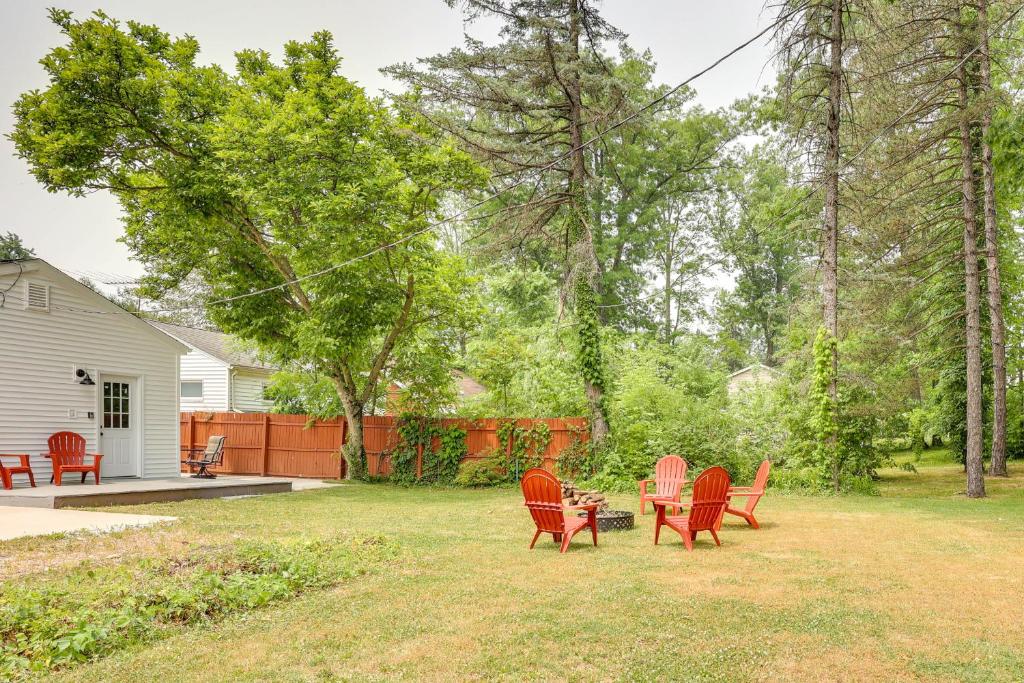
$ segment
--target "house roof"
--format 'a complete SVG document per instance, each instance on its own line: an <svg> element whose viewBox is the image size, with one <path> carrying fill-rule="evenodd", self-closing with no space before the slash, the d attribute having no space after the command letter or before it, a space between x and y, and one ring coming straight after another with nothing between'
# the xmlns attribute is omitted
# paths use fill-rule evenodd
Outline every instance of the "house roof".
<svg viewBox="0 0 1024 683"><path fill-rule="evenodd" d="M729 379L733 378L750 371L759 370L764 370L769 372L770 374L777 375L778 371L773 368L760 363L755 363L730 374Z"/></svg>
<svg viewBox="0 0 1024 683"><path fill-rule="evenodd" d="M455 385L459 398L466 398L478 395L487 391L487 387L483 385L476 380L460 370L452 370L451 375ZM400 380L393 380L392 386L402 389L407 389L407 384Z"/></svg>
<svg viewBox="0 0 1024 683"><path fill-rule="evenodd" d="M19 279L23 275L30 276L35 271L45 271L49 277L61 281L70 289L74 290L95 301L96 310L80 310L76 308L67 308L68 313L91 314L115 314L120 313L132 319L139 330L143 330L162 343L172 346L182 354L188 351L187 345L180 340L148 325L146 321L107 298L101 293L94 290L43 259L36 257L22 259L12 259L0 260L0 274L4 274L8 266L16 266ZM55 306L58 311L60 306Z"/></svg>
<svg viewBox="0 0 1024 683"><path fill-rule="evenodd" d="M487 391L487 388L473 378L458 370L453 370L452 375L456 382L456 386L458 393L461 398L466 398L478 395Z"/></svg>
<svg viewBox="0 0 1024 683"><path fill-rule="evenodd" d="M189 346L229 366L265 370L276 370L277 368L262 362L256 355L243 348L238 340L230 335L217 331L205 330L155 321L147 321L152 325Z"/></svg>

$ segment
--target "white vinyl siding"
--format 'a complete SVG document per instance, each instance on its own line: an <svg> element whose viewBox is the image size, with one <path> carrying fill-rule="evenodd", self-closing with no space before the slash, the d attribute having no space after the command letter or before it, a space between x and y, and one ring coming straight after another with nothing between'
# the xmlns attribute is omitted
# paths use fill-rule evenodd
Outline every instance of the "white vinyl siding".
<svg viewBox="0 0 1024 683"><path fill-rule="evenodd" d="M189 352L181 358L181 381L201 381L203 385L203 396L198 398L181 397L181 410L188 412L224 412L229 410L229 370L225 363L191 347Z"/></svg>
<svg viewBox="0 0 1024 683"><path fill-rule="evenodd" d="M232 372L232 409L239 412L269 412L272 407L273 403L264 399L263 395L264 387L270 380L271 372L238 368Z"/></svg>
<svg viewBox="0 0 1024 683"><path fill-rule="evenodd" d="M174 477L179 471L178 358L186 350L168 337L162 338L143 323L42 262L25 262L21 279L48 285L49 311L25 310L21 283L8 291L6 303L0 310L0 453L30 453L37 480L44 484L50 476L50 462L39 454L47 450L47 439L52 433L66 429L85 436L90 453L98 450L99 391L104 373L136 377L138 390L142 395L140 415L142 475L147 478ZM17 265L0 265L0 291L11 287L18 275ZM93 386L80 385L75 375L76 367L86 370L97 384Z"/></svg>

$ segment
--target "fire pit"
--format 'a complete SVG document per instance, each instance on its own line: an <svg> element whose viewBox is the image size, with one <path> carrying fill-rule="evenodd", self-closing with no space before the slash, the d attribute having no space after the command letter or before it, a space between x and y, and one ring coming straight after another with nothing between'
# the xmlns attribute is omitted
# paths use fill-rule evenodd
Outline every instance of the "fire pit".
<svg viewBox="0 0 1024 683"><path fill-rule="evenodd" d="M613 530L628 530L634 528L634 514L628 511L610 510L605 496L598 491L579 489L571 480L565 480L561 482L562 487L563 505L568 506L591 504L598 505L597 516L598 530L602 532ZM588 514L585 510L576 514L584 517Z"/></svg>
<svg viewBox="0 0 1024 683"><path fill-rule="evenodd" d="M634 513L629 511L615 510L598 510L597 517L598 530L602 532L618 530L630 530L634 528ZM588 516L586 511L576 513L582 517Z"/></svg>

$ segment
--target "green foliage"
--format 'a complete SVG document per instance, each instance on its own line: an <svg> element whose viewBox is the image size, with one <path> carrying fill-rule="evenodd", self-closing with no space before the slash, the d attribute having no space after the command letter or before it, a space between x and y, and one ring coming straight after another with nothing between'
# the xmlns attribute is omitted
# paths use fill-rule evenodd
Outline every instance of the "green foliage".
<svg viewBox="0 0 1024 683"><path fill-rule="evenodd" d="M582 275L577 275L574 291L575 303L575 319L577 330L576 362L584 381L600 393L601 400L596 409L607 419L607 409L603 393L605 388L605 374L604 359L601 347L601 326L596 307L597 303L594 288L590 281Z"/></svg>
<svg viewBox="0 0 1024 683"><path fill-rule="evenodd" d="M516 484L527 469L543 466L544 456L551 439L550 429L544 421L520 425L514 420L500 420L496 431L500 445L482 458L464 461L460 466L455 482L459 486L489 486L505 484ZM593 472L591 448L580 439L580 434L556 457L556 474L561 477L573 478Z"/></svg>
<svg viewBox="0 0 1024 683"><path fill-rule="evenodd" d="M499 449L495 449L484 457L465 460L460 465L454 482L457 486L466 487L487 487L509 483L507 460L503 451Z"/></svg>
<svg viewBox="0 0 1024 683"><path fill-rule="evenodd" d="M736 359L731 365L737 368L747 364L743 356L756 358L770 365L777 363L780 342L789 318L789 309L804 292L802 281L806 261L814 246L806 226L818 214L814 203L804 204L803 190L797 181L798 171L784 163L782 152L768 144L740 155L735 164L726 165L718 174L716 200L706 209L716 247L736 277L736 285L730 292L720 292L715 308L715 319L722 345L738 344L744 353L728 349Z"/></svg>
<svg viewBox="0 0 1024 683"><path fill-rule="evenodd" d="M609 392L609 415L614 428L608 453L601 454L599 472L587 480L586 485L610 491L635 490L636 481L651 476L656 460L667 454L676 454L687 460L695 473L711 465L723 465L736 480L749 480L758 464L767 454L762 448L779 437L771 432L764 434L764 444L758 431L739 416L755 412L750 403L743 402L734 414L726 397L724 368L718 365L708 341L699 338L679 339L675 346L648 339L640 340L624 338L616 340L611 369L614 384Z"/></svg>
<svg viewBox="0 0 1024 683"><path fill-rule="evenodd" d="M537 418L559 416L578 416L587 414L587 407L579 375L574 368L573 340L571 331L552 323L535 328L519 329L513 321L508 328L493 323L482 333L480 341L471 343L469 349L468 372L475 376L483 363L484 349L496 349L501 340L515 340L508 345L522 355L512 359L502 351L497 351L512 370L507 386L502 391L488 385L488 391L467 400L459 407L459 414L471 418L504 417Z"/></svg>
<svg viewBox="0 0 1024 683"><path fill-rule="evenodd" d="M0 234L0 261L24 259L35 256L34 250L25 247L20 237L11 231L4 234Z"/></svg>
<svg viewBox="0 0 1024 683"><path fill-rule="evenodd" d="M813 348L813 371L810 398L813 407L811 427L814 431L815 445L814 459L819 466L828 471L834 471L840 467L839 422L837 401L830 392L837 382L836 367L837 341L824 327L819 327Z"/></svg>
<svg viewBox="0 0 1024 683"><path fill-rule="evenodd" d="M137 560L115 566L83 566L58 577L39 577L9 581L0 588L0 678L11 680L99 658L131 646L171 635L178 627L213 620L234 613L255 609L309 590L327 587L366 572L394 555L394 546L378 537L364 538L334 538L295 543L244 541L227 547L194 549L186 557L170 560Z"/></svg>
<svg viewBox="0 0 1024 683"><path fill-rule="evenodd" d="M908 424L907 435L909 442L909 446L915 457L918 461L923 453L925 442L925 427L927 420L927 415L923 408L918 407L909 412L908 419Z"/></svg>
<svg viewBox="0 0 1024 683"><path fill-rule="evenodd" d="M526 470L542 465L545 451L550 442L550 429L546 423L540 422L533 423L528 426L519 425L513 420L499 422L497 434L502 451L505 455L505 468L507 475L511 481L518 481Z"/></svg>
<svg viewBox="0 0 1024 683"><path fill-rule="evenodd" d="M837 400L830 396L829 387L833 374L832 356L836 351L836 343L823 328L819 328L812 350L810 376L806 378L807 368L795 361L778 384L781 420L788 434L783 449L776 462L781 468L775 481L777 485L807 492L839 491L857 489L863 492L870 488L876 470L886 458L879 446L880 423L876 395L866 389L851 382L841 382Z"/></svg>
<svg viewBox="0 0 1024 683"><path fill-rule="evenodd" d="M265 393L266 397L274 403L273 412L287 414L305 414L321 419L330 419L343 414L343 408L335 388L327 377L303 372L280 371L273 375Z"/></svg>
<svg viewBox="0 0 1024 683"><path fill-rule="evenodd" d="M466 441L467 431L457 426L443 427L439 420L403 413L398 422L399 444L390 452L392 470L389 476L390 481L407 485L418 484L452 484L458 473L460 463L467 454ZM422 478L416 479L416 463L420 447L422 450Z"/></svg>
<svg viewBox="0 0 1024 683"><path fill-rule="evenodd" d="M593 476L596 472L595 454L589 443L582 440L582 434L578 434L558 455L555 464L555 473L558 477L575 480Z"/></svg>
<svg viewBox="0 0 1024 683"><path fill-rule="evenodd" d="M69 12L53 11L50 16L68 41L42 58L48 81L45 88L24 93L15 104L14 144L36 178L50 190L79 195L99 189L110 190L121 204L127 246L148 271L145 290L156 298L194 273L209 286L209 300L230 300L208 306L209 317L218 327L252 343L273 360L315 370L331 379L351 418L362 412L389 368L414 366L416 354L451 360L454 336L475 317L473 286L461 257L439 249L427 225L441 215L447 193L472 190L483 182L485 173L423 118L395 111L340 74L341 61L327 32L316 33L306 42L287 42L281 63L264 50L238 51L234 74L196 63L200 45L193 37L174 38L154 27L131 22L125 26L101 13L76 21Z"/></svg>

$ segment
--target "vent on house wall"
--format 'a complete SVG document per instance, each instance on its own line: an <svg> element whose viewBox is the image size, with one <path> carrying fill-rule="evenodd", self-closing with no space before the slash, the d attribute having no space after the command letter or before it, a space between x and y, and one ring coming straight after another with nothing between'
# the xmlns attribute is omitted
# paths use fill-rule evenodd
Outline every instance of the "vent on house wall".
<svg viewBox="0 0 1024 683"><path fill-rule="evenodd" d="M48 311L50 306L49 295L49 285L45 283L33 281L26 281L25 286L25 309L41 311Z"/></svg>

